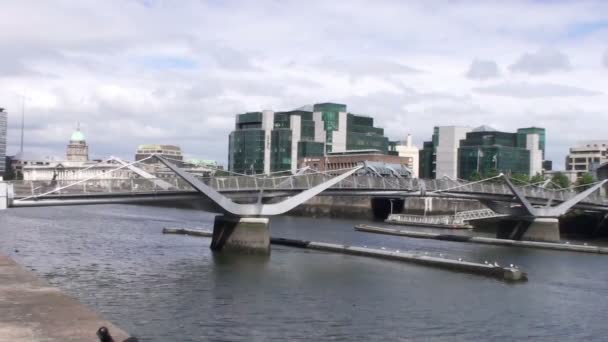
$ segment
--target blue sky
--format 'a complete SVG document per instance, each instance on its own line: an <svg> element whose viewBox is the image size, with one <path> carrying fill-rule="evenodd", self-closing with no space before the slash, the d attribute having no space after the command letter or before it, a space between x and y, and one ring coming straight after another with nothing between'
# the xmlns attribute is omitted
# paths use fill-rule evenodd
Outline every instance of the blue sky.
<svg viewBox="0 0 608 342"><path fill-rule="evenodd" d="M350 111L373 116L391 139L401 139L410 132L418 145L431 137L433 125L490 125L509 132L523 126L547 127L548 156L560 168L569 146L581 139L606 139L608 86L608 1L375 1L371 7L369 1L160 1L25 0L4 2L0 17L0 105L9 111L9 153L18 150L20 95L26 95L26 151L33 156L62 156L70 134L79 120L87 137L92 155L101 158L111 155L132 158L138 143L178 143L189 156L226 161L228 138L236 113L266 109L286 110L317 102L332 101L346 103Z"/></svg>

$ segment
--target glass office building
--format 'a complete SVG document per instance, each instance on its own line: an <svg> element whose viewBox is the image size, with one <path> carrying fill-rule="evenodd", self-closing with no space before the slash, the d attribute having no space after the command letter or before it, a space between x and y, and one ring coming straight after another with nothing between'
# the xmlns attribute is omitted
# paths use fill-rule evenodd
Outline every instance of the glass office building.
<svg viewBox="0 0 608 342"><path fill-rule="evenodd" d="M308 157L319 157L331 152L341 152L351 150L377 150L385 154L388 152L389 142L381 128L374 127L373 118L367 116L348 113L346 105L334 103L321 103L313 105L313 111L299 110L280 112L265 111L240 114L236 116L235 130L230 133L229 144L229 170L238 173L255 174L286 171L294 172L297 168L298 159Z"/></svg>
<svg viewBox="0 0 608 342"><path fill-rule="evenodd" d="M498 173L530 175L542 171L542 152L540 135L538 131L527 131L527 129L519 129L517 133L499 132L484 126L480 129L476 129L466 135L466 139L461 140L458 154L459 178L470 179L475 175L483 177L494 175ZM535 140L530 143L531 136L535 136Z"/></svg>
<svg viewBox="0 0 608 342"><path fill-rule="evenodd" d="M535 175L542 172L545 143L545 129L536 127L522 128L515 133L500 132L488 126L481 126L476 128L453 126L440 126L434 127L432 139L424 143L423 147L419 152L419 178L440 178L447 177L453 179L457 178L470 179L477 175L482 177L498 173Z"/></svg>

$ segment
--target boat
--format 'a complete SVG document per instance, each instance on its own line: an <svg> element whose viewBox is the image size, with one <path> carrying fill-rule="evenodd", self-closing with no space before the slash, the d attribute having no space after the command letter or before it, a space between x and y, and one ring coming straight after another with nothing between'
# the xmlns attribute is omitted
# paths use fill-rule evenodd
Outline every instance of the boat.
<svg viewBox="0 0 608 342"><path fill-rule="evenodd" d="M424 215L394 214L390 214L388 218L384 221L387 223L410 226L415 226L448 229L471 229L474 227L469 224L461 217L454 215Z"/></svg>

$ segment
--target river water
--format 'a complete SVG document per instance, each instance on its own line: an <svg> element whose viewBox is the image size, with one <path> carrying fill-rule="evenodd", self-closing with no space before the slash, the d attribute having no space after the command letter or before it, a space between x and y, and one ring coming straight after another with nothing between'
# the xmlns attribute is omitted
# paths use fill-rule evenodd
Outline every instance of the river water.
<svg viewBox="0 0 608 342"><path fill-rule="evenodd" d="M211 228L214 215L193 210L121 205L13 209L0 212L0 252L8 255L144 341L395 341L516 340L523 339L553 341L608 340L608 256L578 253L479 245L368 234L354 231L353 226L361 221L291 217L272 218L272 236L398 249L481 262L514 263L529 274L529 283L509 284L490 278L418 266L399 262L274 246L270 258L234 257L213 254L208 248L210 240L206 238L160 234L163 227Z"/></svg>

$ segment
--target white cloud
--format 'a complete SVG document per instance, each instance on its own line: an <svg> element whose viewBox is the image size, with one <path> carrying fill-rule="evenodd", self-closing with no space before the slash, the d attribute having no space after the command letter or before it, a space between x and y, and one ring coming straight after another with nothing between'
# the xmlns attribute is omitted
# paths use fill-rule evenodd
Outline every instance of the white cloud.
<svg viewBox="0 0 608 342"><path fill-rule="evenodd" d="M470 67L466 74L465 74L467 78L481 80L486 80L499 77L500 73L497 63L493 61L487 60L474 59L471 63Z"/></svg>
<svg viewBox="0 0 608 342"><path fill-rule="evenodd" d="M477 92L491 95L515 97L518 98L533 98L556 97L585 96L593 96L602 94L600 92L576 87L549 83L535 83L521 82L519 83L503 83L491 86L474 88Z"/></svg>
<svg viewBox="0 0 608 342"><path fill-rule="evenodd" d="M568 57L564 54L555 50L540 50L533 53L525 53L513 64L508 67L513 72L519 72L531 74L531 75L544 74L554 71L566 71L571 69L571 65Z"/></svg>
<svg viewBox="0 0 608 342"><path fill-rule="evenodd" d="M602 62L603 66L607 68L608 68L608 49L603 55Z"/></svg>
<svg viewBox="0 0 608 342"><path fill-rule="evenodd" d="M606 35L600 32L586 33L589 23L599 22L608 9L605 1L569 2L510 1L506 2L463 1L454 6L424 1L383 1L370 6L365 0L293 2L260 1L252 2L204 2L193 0L174 2L108 0L101 2L53 0L47 1L23 0L4 3L0 15L0 105L9 111L9 152L16 152L19 136L20 94L26 93L26 149L61 155L77 121L81 122L93 155L101 157L113 154L131 159L138 143L179 143L187 154L226 161L228 136L236 113L264 109L286 110L321 101L344 101L351 111L372 115L393 139L411 131L418 142L430 138L433 124L488 124L509 129L535 124L581 137L604 133L571 127L569 117L576 112L601 113L607 98L592 89L608 89L608 80L597 58L606 50ZM563 147L572 137L550 132L549 154L557 161L563 160ZM594 128L608 125L603 115L588 116ZM500 72L498 65L510 65L513 72ZM474 60L475 56L493 56L494 60ZM533 52L540 46L551 46L555 49ZM485 88L470 80L484 80ZM462 66L472 63L464 76Z"/></svg>

